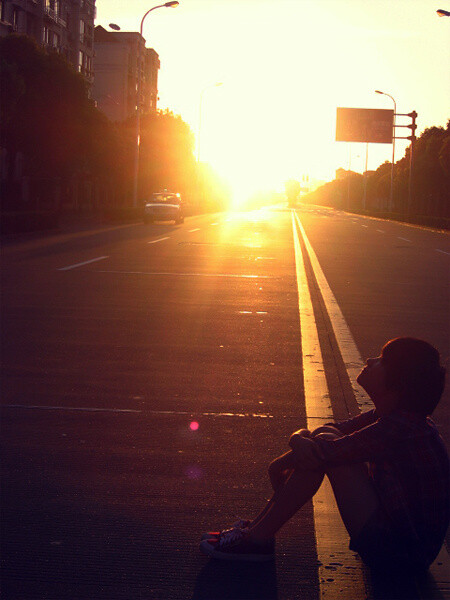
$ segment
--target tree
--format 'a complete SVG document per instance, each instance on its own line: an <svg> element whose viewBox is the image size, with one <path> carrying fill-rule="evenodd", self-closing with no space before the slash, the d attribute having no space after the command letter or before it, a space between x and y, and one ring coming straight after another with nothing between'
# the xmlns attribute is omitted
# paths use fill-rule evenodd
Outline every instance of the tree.
<svg viewBox="0 0 450 600"><path fill-rule="evenodd" d="M48 53L28 37L12 35L0 39L0 50L2 61L2 83L6 83L3 93L2 105L7 107L7 118L2 122L1 133L2 146L8 150L12 162L19 151L28 157L32 171L47 176L64 175L73 171L78 165L76 160L80 155L86 136L84 129L86 115L91 108L87 96L85 80L59 55L53 52Z"/></svg>
<svg viewBox="0 0 450 600"><path fill-rule="evenodd" d="M410 217L420 222L447 226L450 219L450 204L448 200L448 190L450 186L450 119L445 127L428 127L415 142L412 185L412 202L409 208L410 146L406 149L405 154L394 166L394 213L403 215L403 219L410 211ZM338 169L338 178L313 192L303 197L303 201L356 210L360 209L363 190L361 183L362 177L357 174L351 175L343 169ZM385 161L375 172L368 174L367 185L367 208L372 211L382 211L387 204L390 193L390 176L391 164ZM347 204L345 200L345 186L347 186Z"/></svg>
<svg viewBox="0 0 450 600"><path fill-rule="evenodd" d="M142 118L141 125L140 178L140 185L141 195L151 191L155 191L166 188L179 192L185 195L190 193L195 176L194 137L190 127L183 121L181 117L166 110L147 114Z"/></svg>
<svg viewBox="0 0 450 600"><path fill-rule="evenodd" d="M112 185L115 189L122 188L127 166L132 149L126 138L121 136L120 131L95 106L88 96L87 84L82 76L61 56L55 52L44 50L28 37L12 35L0 39L2 116L0 133L1 147L6 149L8 166L6 187L16 209L19 195L14 187L13 174L16 158L19 154L25 157L25 174L33 179L33 193L38 196L39 182L43 182L43 190L47 196L55 181L64 188L75 175L82 181L101 181L106 185Z"/></svg>

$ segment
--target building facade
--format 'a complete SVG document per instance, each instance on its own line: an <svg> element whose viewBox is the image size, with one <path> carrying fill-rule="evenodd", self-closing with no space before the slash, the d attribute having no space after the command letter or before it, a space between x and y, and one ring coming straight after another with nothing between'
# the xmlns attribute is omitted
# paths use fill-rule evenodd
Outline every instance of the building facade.
<svg viewBox="0 0 450 600"><path fill-rule="evenodd" d="M112 121L122 121L135 115L137 102L142 113L154 112L157 108L159 57L155 50L145 47L145 40L138 32L110 32L100 26L96 26L94 36L94 47L95 51L94 64L95 77L92 92L92 96L100 110ZM138 78L139 72L140 68L140 97L138 102L137 97Z"/></svg>
<svg viewBox="0 0 450 600"><path fill-rule="evenodd" d="M85 78L89 84L93 84L94 28L94 22L96 14L95 0L0 0L0 36L16 33L22 35L27 35L35 39L38 44L55 50L64 55L67 59Z"/></svg>

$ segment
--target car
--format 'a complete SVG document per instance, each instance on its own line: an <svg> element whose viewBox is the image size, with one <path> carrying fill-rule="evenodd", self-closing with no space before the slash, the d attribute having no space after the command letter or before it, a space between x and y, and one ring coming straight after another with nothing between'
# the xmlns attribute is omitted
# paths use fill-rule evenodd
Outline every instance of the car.
<svg viewBox="0 0 450 600"><path fill-rule="evenodd" d="M165 191L153 193L144 203L144 213L143 218L145 225L154 221L161 221L174 220L177 225L184 222L183 202L179 193L170 192L167 190L163 190Z"/></svg>

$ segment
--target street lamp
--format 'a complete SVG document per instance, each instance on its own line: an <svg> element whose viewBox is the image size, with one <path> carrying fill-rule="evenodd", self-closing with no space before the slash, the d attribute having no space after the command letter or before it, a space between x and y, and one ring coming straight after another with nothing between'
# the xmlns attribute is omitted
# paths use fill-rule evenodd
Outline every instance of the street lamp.
<svg viewBox="0 0 450 600"><path fill-rule="evenodd" d="M224 82L217 82L207 86L202 90L200 95L199 114L198 128L197 153L197 162L201 161L200 160L200 150L201 132L202 114L203 96L206 91L212 88L222 86Z"/></svg>
<svg viewBox="0 0 450 600"><path fill-rule="evenodd" d="M137 63L138 74L137 75L136 98L136 143L135 150L134 173L133 198L133 208L137 207L138 186L139 164L140 142L140 103L141 81L141 67L140 42L143 35L143 28L144 22L149 13L159 8L168 7L176 8L180 3L177 1L168 1L168 2L153 7L146 12L142 18L140 26L140 37L138 42Z"/></svg>
<svg viewBox="0 0 450 600"><path fill-rule="evenodd" d="M393 126L392 147L392 153L391 176L390 197L389 204L389 212L392 212L393 208L393 193L394 173L395 151L395 128L396 106L396 101L391 95L375 89L375 93L382 95L385 95L391 98L394 104Z"/></svg>

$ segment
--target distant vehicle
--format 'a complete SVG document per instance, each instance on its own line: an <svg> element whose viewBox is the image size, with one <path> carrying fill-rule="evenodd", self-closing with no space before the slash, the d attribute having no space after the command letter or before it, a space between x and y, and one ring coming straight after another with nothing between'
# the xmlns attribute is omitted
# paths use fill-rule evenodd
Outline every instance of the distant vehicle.
<svg viewBox="0 0 450 600"><path fill-rule="evenodd" d="M285 191L288 201L288 205L293 208L297 206L299 196L301 189L300 183L296 180L292 180L285 181Z"/></svg>
<svg viewBox="0 0 450 600"><path fill-rule="evenodd" d="M175 193L164 190L165 191L153 193L149 199L144 203L144 214L143 218L145 225L154 221L161 221L174 220L176 224L184 223L184 215L182 199L179 193Z"/></svg>

